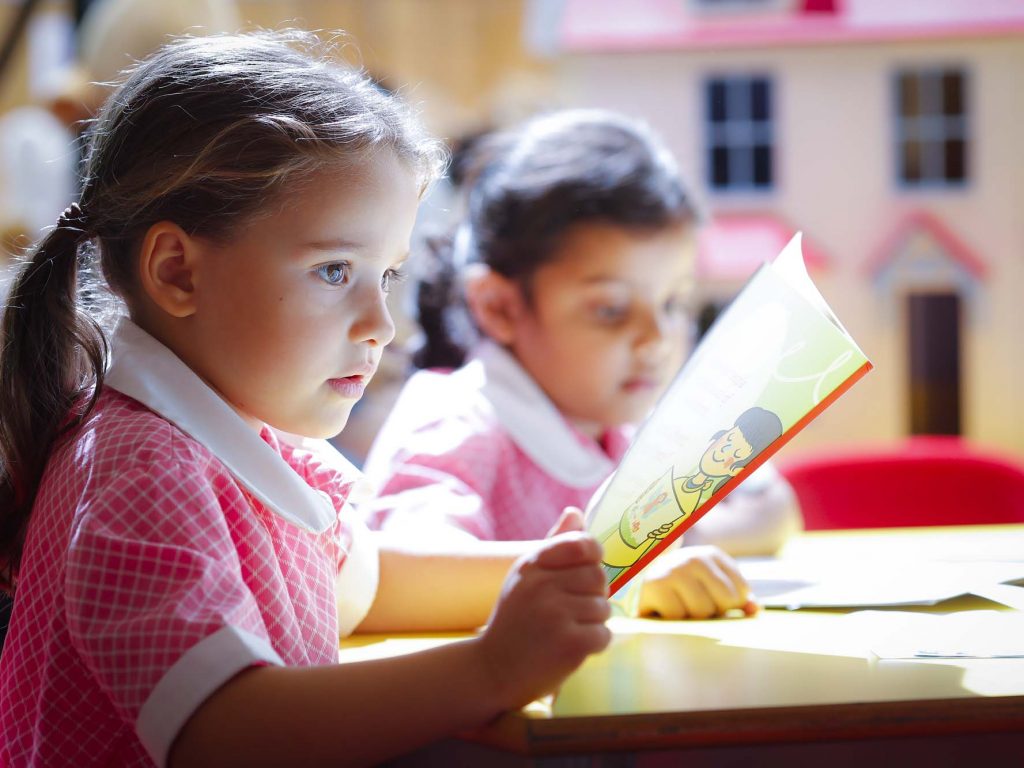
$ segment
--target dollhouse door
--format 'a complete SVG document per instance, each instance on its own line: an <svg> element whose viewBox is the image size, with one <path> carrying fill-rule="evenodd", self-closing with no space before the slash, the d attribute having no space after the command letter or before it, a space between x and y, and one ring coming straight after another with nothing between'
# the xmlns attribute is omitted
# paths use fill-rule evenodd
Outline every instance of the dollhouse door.
<svg viewBox="0 0 1024 768"><path fill-rule="evenodd" d="M959 435L961 431L961 302L959 294L954 292L929 293L908 293L907 298L909 352L910 410L910 434L941 435Z"/></svg>

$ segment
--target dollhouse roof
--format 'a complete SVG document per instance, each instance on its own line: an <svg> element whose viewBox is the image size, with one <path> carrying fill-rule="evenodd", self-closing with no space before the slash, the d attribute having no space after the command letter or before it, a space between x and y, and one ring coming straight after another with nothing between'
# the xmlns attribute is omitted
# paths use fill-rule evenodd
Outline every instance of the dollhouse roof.
<svg viewBox="0 0 1024 768"><path fill-rule="evenodd" d="M763 3L703 6L696 0L566 0L559 38L562 49L569 52L630 51L764 47L940 38L1019 35L1024 33L1024 4L1017 0L798 0L767 0Z"/></svg>
<svg viewBox="0 0 1024 768"><path fill-rule="evenodd" d="M923 239L938 245L945 258L955 265L966 275L975 280L983 279L987 271L987 264L978 256L950 229L936 216L924 210L915 210L904 216L895 227L866 265L869 278L877 280L886 271L893 267L895 261L906 255L905 247L912 238Z"/></svg>
<svg viewBox="0 0 1024 768"><path fill-rule="evenodd" d="M768 214L730 214L717 215L699 231L697 254L697 274L699 280L741 281L747 278L763 263L775 258L796 232L795 228L776 216ZM811 270L822 268L827 265L827 260L819 249L805 237L802 244L805 264Z"/></svg>

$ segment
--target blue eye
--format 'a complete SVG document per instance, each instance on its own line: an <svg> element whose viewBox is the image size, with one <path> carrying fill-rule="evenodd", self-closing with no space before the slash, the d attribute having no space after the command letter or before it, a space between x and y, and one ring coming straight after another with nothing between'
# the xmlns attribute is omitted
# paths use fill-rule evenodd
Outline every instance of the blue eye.
<svg viewBox="0 0 1024 768"><path fill-rule="evenodd" d="M350 264L346 262L335 262L322 265L316 268L317 275L325 282L331 285L337 286L347 284L350 276Z"/></svg>
<svg viewBox="0 0 1024 768"><path fill-rule="evenodd" d="M381 282L381 289L386 293L390 293L395 285L405 280L407 274L400 268L390 268L384 272Z"/></svg>

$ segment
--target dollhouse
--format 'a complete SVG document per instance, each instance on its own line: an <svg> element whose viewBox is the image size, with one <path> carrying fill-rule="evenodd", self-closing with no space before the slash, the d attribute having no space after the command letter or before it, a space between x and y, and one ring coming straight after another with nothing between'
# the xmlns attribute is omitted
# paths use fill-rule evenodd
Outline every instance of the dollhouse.
<svg viewBox="0 0 1024 768"><path fill-rule="evenodd" d="M917 434L956 434L1024 457L1024 313L1019 305L1024 294L1024 148L1019 127L1024 119L1024 4L1008 0L608 0L566 0L559 35L558 77L565 104L620 109L645 119L669 142L709 215L698 260L702 316L709 319L765 257L770 259L797 229L804 231L810 272L825 297L877 369L793 442L794 453L837 441L877 441Z"/></svg>

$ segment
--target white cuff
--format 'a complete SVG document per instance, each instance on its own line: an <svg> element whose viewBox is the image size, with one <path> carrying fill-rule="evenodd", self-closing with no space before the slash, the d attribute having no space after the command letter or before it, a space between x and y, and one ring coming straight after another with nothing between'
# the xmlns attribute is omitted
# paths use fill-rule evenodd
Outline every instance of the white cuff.
<svg viewBox="0 0 1024 768"><path fill-rule="evenodd" d="M162 768L166 763L170 747L187 720L208 697L239 672L253 665L265 663L283 666L282 660L266 639L232 626L225 626L191 648L164 674L141 707L136 724L136 729L142 743L156 763Z"/></svg>
<svg viewBox="0 0 1024 768"><path fill-rule="evenodd" d="M336 581L339 635L343 637L351 634L367 615L375 599L379 581L379 554L376 540L365 525L356 519L356 515L350 514L345 517L350 525L352 537L351 545Z"/></svg>

